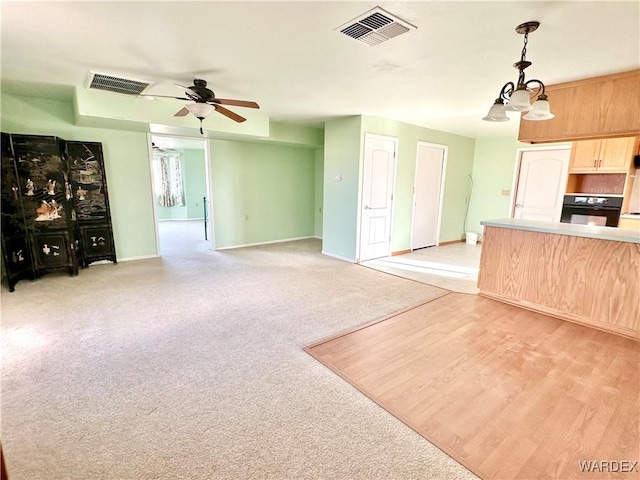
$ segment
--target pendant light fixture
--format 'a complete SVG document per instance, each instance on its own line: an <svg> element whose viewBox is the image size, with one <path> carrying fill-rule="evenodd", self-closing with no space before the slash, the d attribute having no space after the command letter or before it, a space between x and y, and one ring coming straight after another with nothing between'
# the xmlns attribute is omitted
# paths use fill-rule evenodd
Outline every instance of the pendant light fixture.
<svg viewBox="0 0 640 480"><path fill-rule="evenodd" d="M524 35L524 44L521 55L521 59L513 65L519 72L517 85L512 82L507 82L502 88L497 99L483 120L494 122L500 122L509 120L505 112L509 111L528 112L522 118L526 120L546 120L554 118L545 92L545 86L540 80L534 79L526 81L524 70L532 64L526 60L526 49L528 41L528 34L534 31L539 27L540 23L536 21L531 21L516 26L516 33ZM533 105L529 102L535 98Z"/></svg>
<svg viewBox="0 0 640 480"><path fill-rule="evenodd" d="M195 116L200 120L200 133L203 134L202 121L206 118L212 113L215 108L214 106L205 102L198 102L196 103L187 105L186 108Z"/></svg>

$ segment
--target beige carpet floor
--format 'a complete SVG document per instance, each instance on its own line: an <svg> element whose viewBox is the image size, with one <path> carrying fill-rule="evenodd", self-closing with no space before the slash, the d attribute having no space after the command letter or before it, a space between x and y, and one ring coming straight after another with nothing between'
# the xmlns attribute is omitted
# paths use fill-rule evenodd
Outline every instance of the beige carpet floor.
<svg viewBox="0 0 640 480"><path fill-rule="evenodd" d="M13 293L1 290L2 333L1 439L11 480L89 479L472 479L471 473L305 353L303 346L394 312L438 297L446 291L323 256L319 239L216 252L207 250L202 239L190 237L186 223L172 240L162 241L163 258L91 266L73 278L63 274L49 274L34 282L20 281Z"/></svg>

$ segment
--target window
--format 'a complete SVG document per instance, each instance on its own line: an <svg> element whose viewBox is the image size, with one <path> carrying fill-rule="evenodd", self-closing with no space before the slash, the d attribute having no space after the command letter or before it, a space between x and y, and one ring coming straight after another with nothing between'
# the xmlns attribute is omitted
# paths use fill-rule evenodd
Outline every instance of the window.
<svg viewBox="0 0 640 480"><path fill-rule="evenodd" d="M154 153L153 161L154 175L154 185L157 196L158 203L162 206L168 207L177 206L184 206L184 198L181 169L181 153Z"/></svg>

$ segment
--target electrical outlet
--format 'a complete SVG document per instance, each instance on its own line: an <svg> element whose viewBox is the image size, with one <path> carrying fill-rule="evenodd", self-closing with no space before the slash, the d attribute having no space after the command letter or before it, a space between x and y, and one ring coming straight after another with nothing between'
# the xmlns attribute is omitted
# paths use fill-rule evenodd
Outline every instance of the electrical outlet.
<svg viewBox="0 0 640 480"><path fill-rule="evenodd" d="M245 215L245 221L249 221L249 215L247 215L249 214Z"/></svg>

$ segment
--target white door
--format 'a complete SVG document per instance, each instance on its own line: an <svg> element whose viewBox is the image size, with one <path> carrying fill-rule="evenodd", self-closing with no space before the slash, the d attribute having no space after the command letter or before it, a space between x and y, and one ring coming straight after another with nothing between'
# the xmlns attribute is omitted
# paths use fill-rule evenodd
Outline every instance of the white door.
<svg viewBox="0 0 640 480"><path fill-rule="evenodd" d="M520 164L516 189L515 204L513 211L513 218L556 222L560 220L563 198L566 186L568 168L570 156L570 148L522 151L520 155Z"/></svg>
<svg viewBox="0 0 640 480"><path fill-rule="evenodd" d="M360 239L360 262L390 255L391 251L391 226L396 150L397 140L393 138L367 134L365 138L363 166L362 201Z"/></svg>
<svg viewBox="0 0 640 480"><path fill-rule="evenodd" d="M416 173L414 189L414 202L411 245L412 250L425 247L434 246L438 244L439 225L445 156L445 147L419 142L416 164Z"/></svg>

